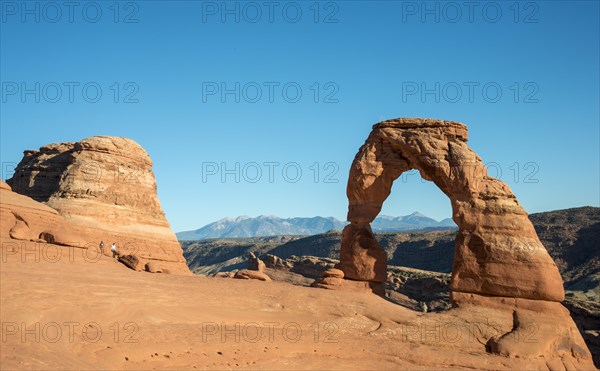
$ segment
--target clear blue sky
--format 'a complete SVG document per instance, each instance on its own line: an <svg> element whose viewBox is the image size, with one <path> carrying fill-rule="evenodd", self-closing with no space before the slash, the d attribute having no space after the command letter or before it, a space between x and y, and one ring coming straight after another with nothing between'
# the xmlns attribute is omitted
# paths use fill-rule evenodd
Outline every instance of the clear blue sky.
<svg viewBox="0 0 600 371"><path fill-rule="evenodd" d="M271 10L262 3L228 2L224 10L222 2L176 1L120 2L117 11L112 1L82 2L71 10L60 2L15 2L1 1L1 151L2 165L19 162L23 151L58 141L75 141L94 135L124 136L138 141L152 156L161 202L174 231L193 229L226 216L272 214L284 217L321 215L345 218L347 204L345 189L350 163L376 121L398 117L429 117L464 122L470 129L470 145L486 163L494 162L493 175L501 168L501 179L508 183L529 213L585 205L599 206L599 9L597 1L507 2L478 2L472 10L457 2L427 2L382 2L350 1L318 3L318 13L313 2L276 3ZM451 215L449 200L436 188L413 174L396 183L382 213L402 216L417 210L438 220ZM240 163L240 183L228 174L224 184L209 163L225 164L230 170ZM240 83L239 104L234 94L208 94L216 87L234 89ZM287 182L281 171L286 163L288 180L296 177L294 162L303 170L299 182ZM34 93L22 95L22 88L34 89L39 82L39 104ZM271 183L265 162L277 162ZM421 96L422 88L435 90L438 83L440 93ZM323 181L338 166L334 184ZM256 170L253 161L261 166L262 178L255 183ZM95 88L102 88L102 95L94 104ZM314 163L320 166L317 183L314 178ZM10 177L3 165L2 177ZM296 99L296 87L303 91Z"/></svg>

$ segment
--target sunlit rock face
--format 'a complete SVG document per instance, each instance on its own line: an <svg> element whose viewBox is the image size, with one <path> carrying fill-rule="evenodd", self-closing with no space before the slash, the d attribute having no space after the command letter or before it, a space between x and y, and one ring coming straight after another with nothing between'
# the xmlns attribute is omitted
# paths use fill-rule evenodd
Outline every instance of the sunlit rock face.
<svg viewBox="0 0 600 371"><path fill-rule="evenodd" d="M372 132L355 157L351 166L347 188L349 203L348 220L350 224L343 229L339 268L344 274L333 283L331 277L323 277L317 287L336 289L351 288L361 282L368 285L375 292L387 278L387 257L372 233L370 224L381 210L382 204L391 192L392 184L403 172L414 169L418 170L423 178L434 182L450 199L453 211L453 219L459 228L455 243L455 254L450 288L454 314L466 318L485 318L486 325L496 329L496 333L481 333L480 341L489 352L511 357L544 357L548 369L580 369L593 368L590 353L568 311L560 303L564 298L563 283L556 265L540 241L528 216L508 186L499 180L489 176L479 156L466 145L468 135L466 125L456 122L416 118L403 118L380 122L373 126ZM527 334L534 334L529 341L523 341Z"/></svg>
<svg viewBox="0 0 600 371"><path fill-rule="evenodd" d="M369 224L379 213L383 203L390 193L393 181L406 171L416 169L424 179L434 182L450 199L453 211L453 219L459 227L451 285L452 291L555 301L562 301L564 297L561 277L555 264L540 241L527 215L508 186L499 180L489 176L479 156L466 145L468 135L466 126L457 122L415 118L387 120L376 124L368 138L357 154L351 167L347 189L349 204L348 220L352 223L345 228L341 249L341 266L346 278L379 282L385 281L385 256L373 237Z"/></svg>
<svg viewBox="0 0 600 371"><path fill-rule="evenodd" d="M113 242L117 243L120 255L131 254L137 256L141 263L154 260L160 268L176 274L191 274L183 257L182 250L164 215L157 194L157 188L150 157L142 147L131 139L106 136L96 136L77 142L48 144L35 151L24 151L24 157L17 167L14 176L7 181L14 191L28 196L53 208L68 222L81 232L81 245L97 245L103 240L108 250Z"/></svg>

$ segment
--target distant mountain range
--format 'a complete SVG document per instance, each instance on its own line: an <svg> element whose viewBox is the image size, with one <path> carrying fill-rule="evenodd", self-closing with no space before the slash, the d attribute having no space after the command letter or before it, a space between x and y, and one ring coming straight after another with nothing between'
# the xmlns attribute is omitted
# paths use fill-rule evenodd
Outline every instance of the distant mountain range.
<svg viewBox="0 0 600 371"><path fill-rule="evenodd" d="M377 217L371 224L372 230L375 232L398 232L418 230L427 229L431 230L440 229L450 229L458 227L450 217L439 221L426 216L418 212L415 212L409 215L396 217L382 215Z"/></svg>
<svg viewBox="0 0 600 371"><path fill-rule="evenodd" d="M178 240L198 240L212 238L241 238L286 235L313 235L333 230L341 230L347 223L332 217L307 217L283 218L267 215L262 215L258 217L241 216L236 218L225 218L207 225L197 230L176 233ZM374 232L398 232L420 230L451 229L456 227L452 219L448 218L441 221L436 220L414 211L411 215L395 217L382 215L377 217L371 225Z"/></svg>

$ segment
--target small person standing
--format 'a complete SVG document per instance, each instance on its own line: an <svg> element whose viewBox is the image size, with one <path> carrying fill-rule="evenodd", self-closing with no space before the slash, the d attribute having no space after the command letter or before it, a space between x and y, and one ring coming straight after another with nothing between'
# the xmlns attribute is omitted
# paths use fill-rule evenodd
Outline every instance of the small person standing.
<svg viewBox="0 0 600 371"><path fill-rule="evenodd" d="M114 241L111 247L111 249L113 260L114 258L116 262L117 251L116 244Z"/></svg>
<svg viewBox="0 0 600 371"><path fill-rule="evenodd" d="M104 255L104 243L105 242L101 241L99 246L101 253L101 255Z"/></svg>

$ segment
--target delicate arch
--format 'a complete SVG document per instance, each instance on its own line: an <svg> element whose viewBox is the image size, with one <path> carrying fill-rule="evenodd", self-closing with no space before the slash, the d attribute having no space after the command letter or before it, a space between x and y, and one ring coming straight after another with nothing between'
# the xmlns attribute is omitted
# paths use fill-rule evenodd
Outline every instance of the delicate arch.
<svg viewBox="0 0 600 371"><path fill-rule="evenodd" d="M455 253L450 290L458 292L559 301L564 299L562 280L555 264L540 241L527 215L508 186L500 180L488 176L487 171L479 156L467 146L468 133L465 125L457 122L415 118L400 118L375 124L370 135L355 157L350 170L347 191L349 202L348 219L351 223L343 230L340 258L340 267L348 279L378 282L385 282L387 274L386 254L379 246L368 224L374 220L391 191L393 181L406 171L417 169L423 178L432 181L450 198L453 212L452 217L459 229L455 244Z"/></svg>

